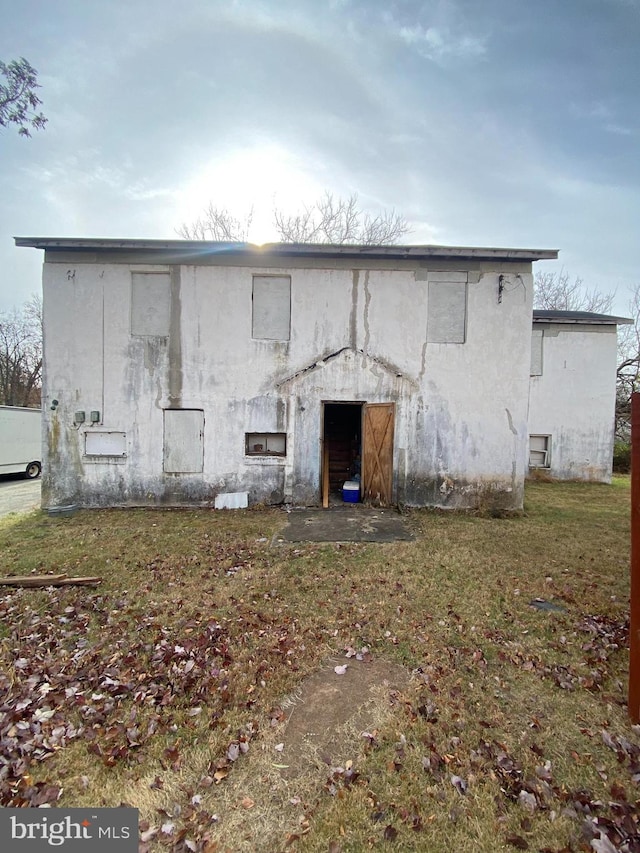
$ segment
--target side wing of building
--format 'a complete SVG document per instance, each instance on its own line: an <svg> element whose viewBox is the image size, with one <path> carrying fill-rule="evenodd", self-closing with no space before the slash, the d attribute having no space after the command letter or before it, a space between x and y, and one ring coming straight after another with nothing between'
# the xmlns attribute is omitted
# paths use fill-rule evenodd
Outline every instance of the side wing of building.
<svg viewBox="0 0 640 853"><path fill-rule="evenodd" d="M533 318L529 421L530 443L529 462L531 469L546 470L553 478L586 480L607 483L611 480L613 450L616 383L617 331L618 324L631 322L623 318L584 312L560 311L533 311Z"/></svg>

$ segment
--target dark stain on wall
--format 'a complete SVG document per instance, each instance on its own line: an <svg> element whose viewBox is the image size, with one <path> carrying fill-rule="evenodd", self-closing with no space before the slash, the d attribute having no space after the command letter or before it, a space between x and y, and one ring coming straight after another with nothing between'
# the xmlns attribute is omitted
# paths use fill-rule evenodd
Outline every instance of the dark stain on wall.
<svg viewBox="0 0 640 853"><path fill-rule="evenodd" d="M181 334L181 295L180 291L181 281L179 266L173 266L171 270L170 277L171 299L170 331L169 336L169 362L168 391L169 405L173 408L182 408L182 357Z"/></svg>

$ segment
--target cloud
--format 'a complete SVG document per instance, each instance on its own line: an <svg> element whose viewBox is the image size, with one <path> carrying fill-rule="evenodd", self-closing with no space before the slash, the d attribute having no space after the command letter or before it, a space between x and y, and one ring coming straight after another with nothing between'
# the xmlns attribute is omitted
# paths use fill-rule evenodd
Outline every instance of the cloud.
<svg viewBox="0 0 640 853"><path fill-rule="evenodd" d="M422 56L437 62L450 58L475 58L483 56L486 52L486 45L484 40L476 36L464 35L459 36L452 34L449 30L432 27L424 27L418 23L411 26L402 26L397 31L400 39L410 46L415 47Z"/></svg>
<svg viewBox="0 0 640 853"><path fill-rule="evenodd" d="M571 114L579 118L592 119L597 121L610 120L613 114L611 106L601 101L589 101L583 104L571 103Z"/></svg>
<svg viewBox="0 0 640 853"><path fill-rule="evenodd" d="M42 12L39 0L23 0L0 33L0 56L22 52L39 70L48 129L26 141L8 133L0 134L0 259L7 299L13 302L20 286L28 296L39 278L39 254L11 248L8 233L166 238L181 221L196 217L208 200L230 207L237 201L239 216L254 203L270 211L273 194L282 208L312 202L322 187L344 196L357 191L363 204L374 210L393 207L416 224L411 240L459 244L558 244L572 270L590 283L590 268L636 278L635 241L631 232L639 216L640 161L637 156L638 3L627 0L593 0L586 16L582 0L529 2L508 0L265 0L118 0L105 4L78 4L73 0L58 0L55 11Z"/></svg>
<svg viewBox="0 0 640 853"><path fill-rule="evenodd" d="M608 132L616 135L627 136L638 136L638 131L622 125L615 123L606 123L604 129Z"/></svg>

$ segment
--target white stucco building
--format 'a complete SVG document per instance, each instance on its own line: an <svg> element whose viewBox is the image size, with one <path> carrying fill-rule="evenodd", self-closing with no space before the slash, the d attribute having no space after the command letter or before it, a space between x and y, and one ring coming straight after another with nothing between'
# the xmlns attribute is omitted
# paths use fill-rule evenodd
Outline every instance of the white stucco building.
<svg viewBox="0 0 640 853"><path fill-rule="evenodd" d="M530 438L530 467L546 470L552 478L610 482L613 458L617 351L617 326L632 322L625 318L580 311L553 311L533 310L529 420Z"/></svg>
<svg viewBox="0 0 640 853"><path fill-rule="evenodd" d="M361 472L363 494L373 500L414 505L521 507L531 431L554 435L555 425L541 420L530 430L529 413L533 261L558 257L555 250L411 246L372 247L274 244L267 247L182 241L16 238L16 245L44 249L44 446L43 505L212 504L220 494L248 492L250 502L318 505L347 478Z"/></svg>

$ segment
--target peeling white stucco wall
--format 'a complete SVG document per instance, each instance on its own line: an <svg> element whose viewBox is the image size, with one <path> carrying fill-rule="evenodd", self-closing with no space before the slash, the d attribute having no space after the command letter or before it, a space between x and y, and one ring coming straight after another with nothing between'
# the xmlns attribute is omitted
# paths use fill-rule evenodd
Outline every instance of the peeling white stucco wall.
<svg viewBox="0 0 640 853"><path fill-rule="evenodd" d="M542 334L542 373L530 377L530 398L529 431L531 435L549 436L549 475L559 479L577 479L608 483L611 479L614 436L614 423L616 380L617 328L615 324L600 325L545 323L535 322L534 331Z"/></svg>
<svg viewBox="0 0 640 853"><path fill-rule="evenodd" d="M43 505L111 505L170 503L212 503L219 492L248 491L250 502L317 504L320 499L322 401L395 402L396 410L393 473L395 499L410 505L475 506L480 502L516 509L522 505L528 438L528 399L532 298L530 262L441 260L427 263L368 261L366 267L341 258L317 269L306 259L288 266L198 265L165 265L117 260L103 263L95 256L47 261L44 272L45 377L44 392L47 443L43 479ZM290 340L252 339L253 275L291 277ZM430 303L449 282L467 297L464 343L432 343L426 340ZM198 417L185 426L201 446L190 457L188 473L163 471L164 409L191 409L203 412L201 436ZM288 436L285 457L254 457L245 453L245 433L282 432ZM86 432L124 434L123 454L87 455Z"/></svg>

